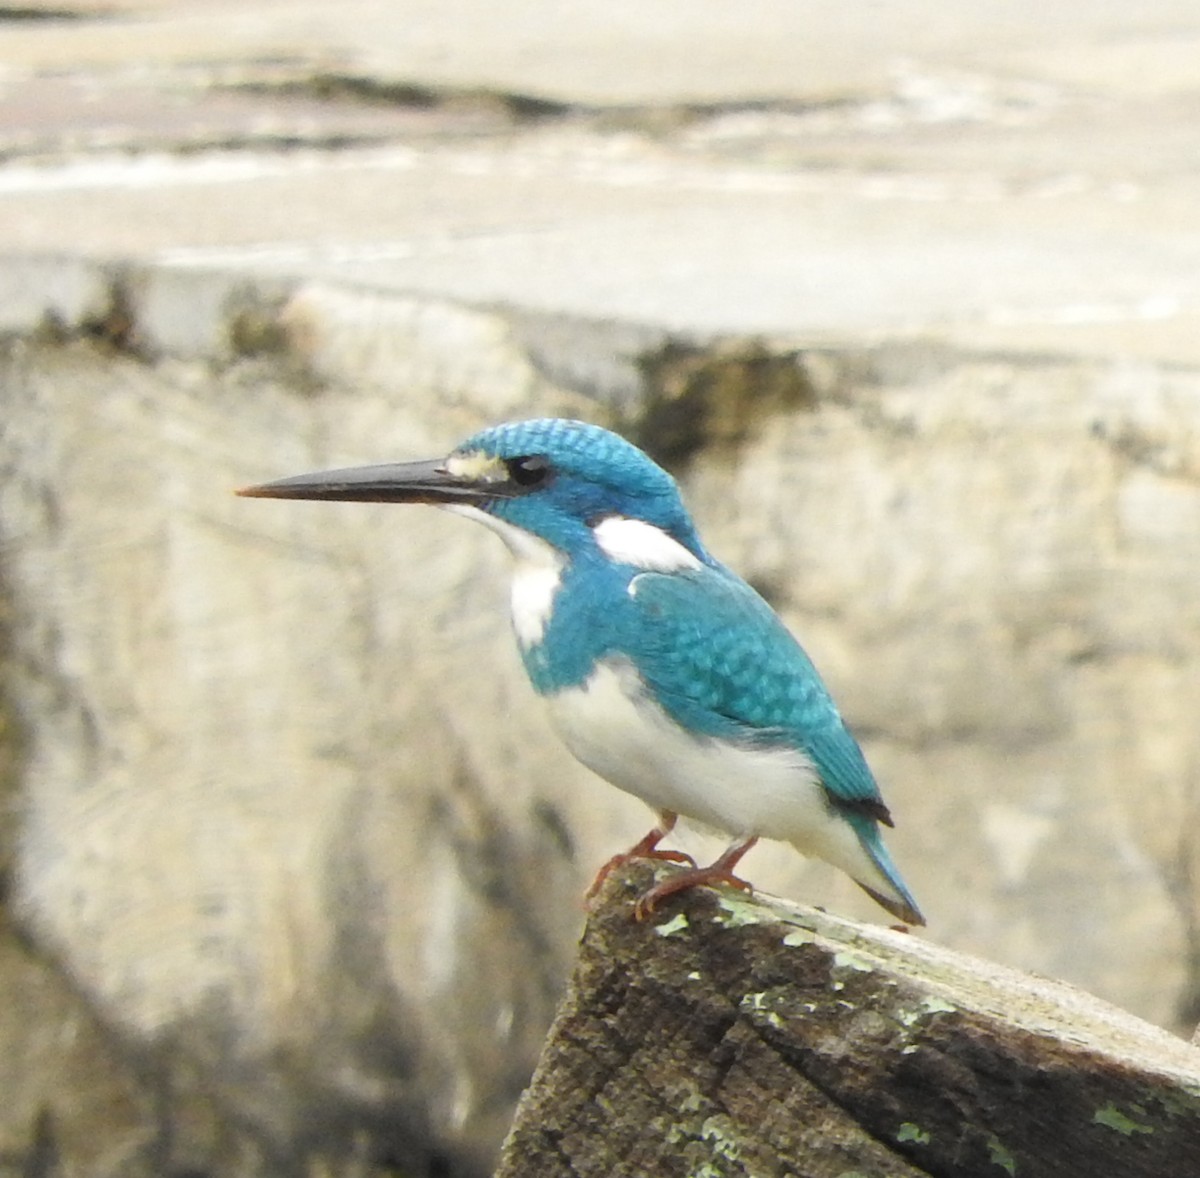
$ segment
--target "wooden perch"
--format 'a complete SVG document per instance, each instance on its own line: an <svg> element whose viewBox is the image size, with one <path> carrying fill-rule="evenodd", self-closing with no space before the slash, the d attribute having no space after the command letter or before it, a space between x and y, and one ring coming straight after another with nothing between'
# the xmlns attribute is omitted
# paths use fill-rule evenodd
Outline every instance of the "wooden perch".
<svg viewBox="0 0 1200 1178"><path fill-rule="evenodd" d="M944 949L919 937L757 897L701 888L671 900L645 925L631 919L633 897L652 881L649 867L639 866L610 878L588 923L574 974L504 1148L496 1178L734 1176L814 1178L1118 1176L1128 1178L1200 1175L1200 1049L1074 988Z"/></svg>

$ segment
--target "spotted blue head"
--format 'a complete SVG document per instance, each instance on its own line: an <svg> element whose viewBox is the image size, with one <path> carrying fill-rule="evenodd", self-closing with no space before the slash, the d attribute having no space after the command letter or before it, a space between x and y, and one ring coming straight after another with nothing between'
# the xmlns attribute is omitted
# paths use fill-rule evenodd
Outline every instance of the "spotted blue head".
<svg viewBox="0 0 1200 1178"><path fill-rule="evenodd" d="M537 419L503 424L474 434L443 459L335 470L289 478L243 490L240 495L301 499L431 503L489 522L518 553L526 553L524 537L532 537L552 547L568 560L594 552L597 545L597 526L607 520L634 521L655 530L639 536L627 528L620 539L627 547L659 543L664 536L699 562L710 563L672 477L635 446L602 427L565 419Z"/></svg>

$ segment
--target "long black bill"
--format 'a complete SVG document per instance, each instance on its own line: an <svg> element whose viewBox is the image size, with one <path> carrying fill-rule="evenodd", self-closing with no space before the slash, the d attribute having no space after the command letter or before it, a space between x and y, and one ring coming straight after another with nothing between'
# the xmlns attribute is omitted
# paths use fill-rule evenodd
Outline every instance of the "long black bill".
<svg viewBox="0 0 1200 1178"><path fill-rule="evenodd" d="M403 502L445 504L461 503L470 504L511 495L513 486L502 479L482 479L453 474L446 467L444 459L403 463L385 464L310 473L239 489L238 496L292 499L371 502Z"/></svg>

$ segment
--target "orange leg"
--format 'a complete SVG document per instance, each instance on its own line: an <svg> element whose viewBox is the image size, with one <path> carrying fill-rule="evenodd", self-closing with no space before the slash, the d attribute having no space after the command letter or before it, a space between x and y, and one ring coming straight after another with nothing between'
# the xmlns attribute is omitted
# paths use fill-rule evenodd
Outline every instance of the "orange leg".
<svg viewBox="0 0 1200 1178"><path fill-rule="evenodd" d="M675 826L678 815L669 811L660 811L658 824L629 851L615 855L603 865L585 895L585 901L591 901L612 871L635 859L654 859L688 864L692 869L696 869L695 859L683 852L658 849L657 845Z"/></svg>
<svg viewBox="0 0 1200 1178"><path fill-rule="evenodd" d="M733 871L740 860L757 842L757 835L730 845L720 857L709 866L697 867L694 863L690 869L675 874L653 886L641 895L635 904L634 915L638 921L646 920L662 900L669 896L696 886L718 883L724 883L745 891L751 891L752 887L748 882L734 875Z"/></svg>

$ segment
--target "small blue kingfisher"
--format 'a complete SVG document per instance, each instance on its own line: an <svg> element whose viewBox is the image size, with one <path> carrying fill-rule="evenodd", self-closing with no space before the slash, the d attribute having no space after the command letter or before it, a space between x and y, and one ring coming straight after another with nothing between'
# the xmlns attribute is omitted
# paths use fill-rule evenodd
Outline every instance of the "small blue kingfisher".
<svg viewBox="0 0 1200 1178"><path fill-rule="evenodd" d="M428 503L476 520L498 533L517 560L511 595L512 622L526 672L568 748L586 767L652 806L659 821L641 841L603 866L588 897L615 866L634 858L666 859L684 865L641 894L634 915L644 920L665 897L700 884L722 882L748 890L733 869L760 837L783 840L842 869L898 920L918 926L925 922L881 839L880 824L893 825L874 777L812 662L763 598L705 550L672 477L634 445L606 429L572 420L539 419L506 423L474 434L443 459L361 467L302 475L244 489L238 494L270 498ZM658 847L681 816L729 834L732 842L712 864L699 867L689 855Z"/></svg>

